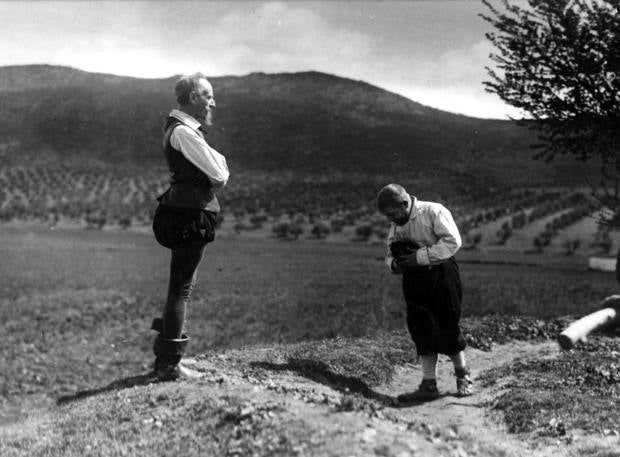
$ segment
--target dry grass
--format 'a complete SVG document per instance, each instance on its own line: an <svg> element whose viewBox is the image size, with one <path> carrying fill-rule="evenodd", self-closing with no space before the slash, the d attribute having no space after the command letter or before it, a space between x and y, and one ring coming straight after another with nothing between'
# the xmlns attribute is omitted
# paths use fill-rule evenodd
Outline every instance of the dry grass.
<svg viewBox="0 0 620 457"><path fill-rule="evenodd" d="M620 342L617 337L599 335L586 344L579 344L575 349L561 353L559 357L548 359L532 359L490 371L484 376L484 384L491 385L509 378L508 391L500 397L494 407L502 412L510 431L516 433L534 433L541 436L565 436L571 430L584 430L591 433L614 434L620 433L618 426L620 422L620 370L618 359L620 352Z"/></svg>

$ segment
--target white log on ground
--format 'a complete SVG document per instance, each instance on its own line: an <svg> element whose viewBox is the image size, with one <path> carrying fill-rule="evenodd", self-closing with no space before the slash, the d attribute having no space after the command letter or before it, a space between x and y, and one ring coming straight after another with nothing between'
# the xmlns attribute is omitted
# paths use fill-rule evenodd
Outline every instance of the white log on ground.
<svg viewBox="0 0 620 457"><path fill-rule="evenodd" d="M598 271L609 272L613 272L616 270L617 260L615 257L589 257L588 262L588 269Z"/></svg>
<svg viewBox="0 0 620 457"><path fill-rule="evenodd" d="M578 341L586 341L588 334L594 331L605 327L609 325L617 325L620 321L620 311L617 304L617 299L612 303L611 296L603 302L604 306L608 301L610 306L589 314L574 322L558 335L558 343L562 349L571 349Z"/></svg>

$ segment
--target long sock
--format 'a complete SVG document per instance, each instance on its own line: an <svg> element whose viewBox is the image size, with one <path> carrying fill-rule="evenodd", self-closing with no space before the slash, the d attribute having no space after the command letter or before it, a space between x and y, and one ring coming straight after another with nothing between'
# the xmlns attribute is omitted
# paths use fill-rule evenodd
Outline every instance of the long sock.
<svg viewBox="0 0 620 457"><path fill-rule="evenodd" d="M463 375L466 374L466 363L464 353L464 351L462 351L450 356L450 357L454 365L455 371L458 377Z"/></svg>
<svg viewBox="0 0 620 457"><path fill-rule="evenodd" d="M432 354L430 355L424 355L420 356L421 360L423 375L423 379L436 379L437 375L436 375L438 355L436 354Z"/></svg>

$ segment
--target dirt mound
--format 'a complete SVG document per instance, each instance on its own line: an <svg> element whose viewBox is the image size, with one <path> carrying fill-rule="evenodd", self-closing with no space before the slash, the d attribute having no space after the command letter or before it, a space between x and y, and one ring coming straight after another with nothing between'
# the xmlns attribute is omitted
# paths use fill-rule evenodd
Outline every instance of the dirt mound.
<svg viewBox="0 0 620 457"><path fill-rule="evenodd" d="M397 404L396 396L416 388L421 376L420 367L412 361L395 366L392 376L370 383L362 377L351 376L330 366L289 358L291 353L301 354L301 349L293 347L256 347L202 355L184 362L204 375L200 381L153 384L144 376L123 379L111 384L63 398L62 405L43 410L32 409L29 416L17 423L0 427L0 454L8 456L82 456L85 449L95 455L177 455L181 450L185 456L211 455L243 456L366 456L490 456L613 455L620 444L618 435L599 433L573 433L552 437L529 433L510 433L501 415L493 406L514 380L509 373L488 383L488 373L503 372L506 368L532 362L553 364L561 355L555 342L515 342L493 346L491 352L468 348L467 355L477 391L472 397L456 398L452 365L447 358L439 358L438 381L442 395L432 402L410 405Z"/></svg>

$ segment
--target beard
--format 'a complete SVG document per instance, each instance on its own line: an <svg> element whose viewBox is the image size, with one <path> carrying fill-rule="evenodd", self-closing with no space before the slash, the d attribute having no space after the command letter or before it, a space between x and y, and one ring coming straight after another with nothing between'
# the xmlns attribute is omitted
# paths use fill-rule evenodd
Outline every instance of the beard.
<svg viewBox="0 0 620 457"><path fill-rule="evenodd" d="M212 124L212 114L211 110L207 110L205 116L204 115L204 120L203 122L205 126L211 126Z"/></svg>

